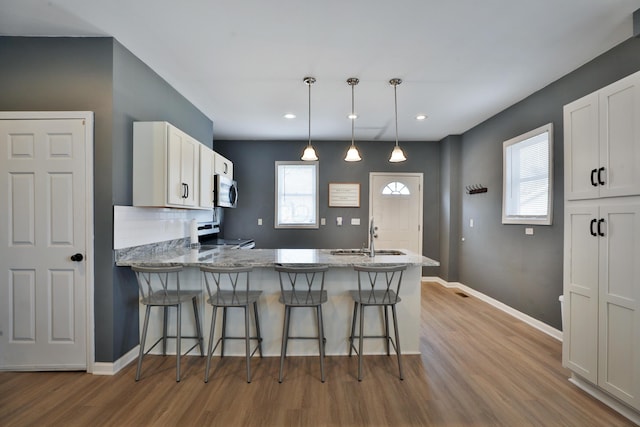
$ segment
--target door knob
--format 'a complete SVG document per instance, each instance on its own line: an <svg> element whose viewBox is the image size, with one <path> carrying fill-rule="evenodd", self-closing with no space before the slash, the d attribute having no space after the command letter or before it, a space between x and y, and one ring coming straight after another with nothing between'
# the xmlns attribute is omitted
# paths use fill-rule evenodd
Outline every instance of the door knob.
<svg viewBox="0 0 640 427"><path fill-rule="evenodd" d="M81 253L76 253L70 257L71 261L78 262L82 261L84 257L83 256Z"/></svg>

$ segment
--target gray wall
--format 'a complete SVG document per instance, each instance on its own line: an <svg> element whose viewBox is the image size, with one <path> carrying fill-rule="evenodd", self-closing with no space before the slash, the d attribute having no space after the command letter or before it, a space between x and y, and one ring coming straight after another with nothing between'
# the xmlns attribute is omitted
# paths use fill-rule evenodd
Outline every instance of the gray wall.
<svg viewBox="0 0 640 427"><path fill-rule="evenodd" d="M559 329L562 328L558 296L562 294L563 208L563 132L562 109L564 105L640 69L640 40L632 38L536 93L463 134L461 162L461 185L482 184L488 187L488 193L462 196L462 209L461 234L466 240L460 244L459 281L516 309ZM502 142L549 122L554 123L554 177L553 224L549 226L533 226L535 235L525 237L523 225L501 225L502 187ZM474 228L468 227L471 217L474 221Z"/></svg>
<svg viewBox="0 0 640 427"><path fill-rule="evenodd" d="M114 268L112 245L114 204L131 205L132 121L137 120L165 120L170 121L210 146L212 138L212 122L158 76L112 38L52 38L0 37L0 111L63 111L70 110L93 111L95 115L94 138L94 186L95 316L96 362L114 362L138 343L138 316L137 287L128 269Z"/></svg>
<svg viewBox="0 0 640 427"><path fill-rule="evenodd" d="M441 170L441 199L440 230L440 266L439 277L448 282L458 282L459 262L459 254L461 202L462 187L460 183L461 148L462 140L461 136L449 136L440 142L441 150L440 164Z"/></svg>
<svg viewBox="0 0 640 427"><path fill-rule="evenodd" d="M327 225L315 230L274 229L274 207L275 161L286 161L299 160L306 142L302 141L216 141L213 148L234 162L234 177L239 183L239 206L234 209L224 209L224 223L222 231L225 237L253 237L258 248L359 248L368 241L367 226L369 211L369 172L420 172L424 173L423 252L427 257L439 259L440 171L440 145L436 142L408 142L402 144L408 161L394 164L387 162L394 143L386 142L357 142L363 161L348 164L343 160L350 142L322 141L312 142L320 160L320 217L326 217ZM347 182L360 183L360 195L361 203L359 208L328 208L328 186L329 182ZM350 226L350 218L360 218L362 226ZM335 224L338 216L343 217L344 224L341 228ZM263 218L263 226L257 226L257 218ZM425 268L425 274L437 274L437 268L428 273Z"/></svg>

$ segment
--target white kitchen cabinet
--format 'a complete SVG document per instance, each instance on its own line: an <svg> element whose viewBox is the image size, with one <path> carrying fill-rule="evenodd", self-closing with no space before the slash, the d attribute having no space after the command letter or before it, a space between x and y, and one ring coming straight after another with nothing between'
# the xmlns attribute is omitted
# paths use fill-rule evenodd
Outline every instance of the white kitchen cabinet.
<svg viewBox="0 0 640 427"><path fill-rule="evenodd" d="M565 215L565 248L564 293L568 324L563 337L563 357L565 366L589 381L636 408L640 408L640 198L634 197L620 204L620 199L607 200L601 205L587 204L567 207Z"/></svg>
<svg viewBox="0 0 640 427"><path fill-rule="evenodd" d="M640 412L640 157L640 72L567 105L564 110L565 155L564 293L563 365L570 369L578 378Z"/></svg>
<svg viewBox="0 0 640 427"><path fill-rule="evenodd" d="M569 104L564 107L565 145L565 199L570 200L588 199L631 195L640 193L640 71Z"/></svg>
<svg viewBox="0 0 640 427"><path fill-rule="evenodd" d="M199 176L200 182L200 194L199 203L201 208L206 208L210 209L214 207L214 179L215 155L214 151L204 145L200 145L200 172Z"/></svg>
<svg viewBox="0 0 640 427"><path fill-rule="evenodd" d="M199 203L199 165L200 143L177 128L166 122L134 122L133 170L133 206L197 208Z"/></svg>
<svg viewBox="0 0 640 427"><path fill-rule="evenodd" d="M214 153L214 158L215 156L214 163L215 163L214 172L216 174L222 175L230 179L233 179L233 163L227 159L223 156L215 152Z"/></svg>

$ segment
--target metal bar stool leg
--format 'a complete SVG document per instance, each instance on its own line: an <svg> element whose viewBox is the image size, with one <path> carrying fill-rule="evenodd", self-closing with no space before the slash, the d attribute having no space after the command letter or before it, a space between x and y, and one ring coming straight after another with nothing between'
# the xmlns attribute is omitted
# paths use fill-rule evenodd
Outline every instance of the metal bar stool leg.
<svg viewBox="0 0 640 427"><path fill-rule="evenodd" d="M213 350L213 346L215 326L216 320L217 311L217 307L213 306L211 325L208 347L207 358L204 382L207 383L209 378L210 367Z"/></svg>
<svg viewBox="0 0 640 427"><path fill-rule="evenodd" d="M398 325L397 321L396 308L395 304L391 306L392 310L394 325L394 332L395 336L396 350L398 361L399 371L400 375L400 379L403 380L403 373L401 361L401 352L399 335L398 330Z"/></svg>
<svg viewBox="0 0 640 427"><path fill-rule="evenodd" d="M324 362L324 333L323 328L322 309L319 304L316 308L318 324L318 336L319 352L321 376L321 380L324 384L325 381Z"/></svg>
<svg viewBox="0 0 640 427"><path fill-rule="evenodd" d="M319 312L320 322L322 329L322 342L323 346L322 351L323 349L323 357L326 357L326 338L324 334L324 323L323 318L322 305L318 305Z"/></svg>
<svg viewBox="0 0 640 427"><path fill-rule="evenodd" d="M258 344L258 348L259 354L261 358L263 357L262 350L262 339L260 330L259 319L258 313L257 302L253 302L254 314L254 319L255 323L256 333Z"/></svg>
<svg viewBox="0 0 640 427"><path fill-rule="evenodd" d="M353 356L352 355L353 346L354 346L353 342L355 334L356 321L358 313L358 303L354 301L354 306L352 318L351 333L349 339L350 346L349 349L349 357Z"/></svg>
<svg viewBox="0 0 640 427"><path fill-rule="evenodd" d="M181 354L181 304L177 304L177 330L176 355L177 359L176 368L176 382L180 382L180 376Z"/></svg>
<svg viewBox="0 0 640 427"><path fill-rule="evenodd" d="M387 356L390 356L390 334L389 325L388 310L388 306L386 305L381 307L381 310L382 308L384 313L385 331L385 342L387 354Z"/></svg>
<svg viewBox="0 0 640 427"><path fill-rule="evenodd" d="M162 346L163 356L166 356L167 339L167 335L168 313L168 307L164 305L163 310L163 341Z"/></svg>
<svg viewBox="0 0 640 427"><path fill-rule="evenodd" d="M204 357L204 353L203 336L198 307L197 300L195 295L192 300L193 307L195 319L195 321L198 343L200 350L201 356Z"/></svg>
<svg viewBox="0 0 640 427"><path fill-rule="evenodd" d="M147 334L151 306L147 305L146 307L144 323L142 336L140 344L140 348L135 379L137 382L140 378L142 364L142 360L144 356L144 350Z"/></svg>
<svg viewBox="0 0 640 427"><path fill-rule="evenodd" d="M248 305L243 307L244 312L245 322L245 343L246 351L245 349L246 363L247 379L247 383L251 382L250 358L250 336L249 332L250 314Z"/></svg>
<svg viewBox="0 0 640 427"><path fill-rule="evenodd" d="M221 333L222 338L221 345L221 358L224 357L224 348L226 336L226 331L227 307L223 307L222 331Z"/></svg>
<svg viewBox="0 0 640 427"><path fill-rule="evenodd" d="M284 359L286 355L287 344L288 338L288 334L290 314L290 307L285 305L285 316L283 328L282 344L281 349L280 367L279 376L279 383L282 383L283 377L283 373Z"/></svg>
<svg viewBox="0 0 640 427"><path fill-rule="evenodd" d="M359 327L360 331L359 341L358 360L358 381L362 381L362 360L363 350L364 328L364 305L361 305L360 310L360 320L359 318L360 323Z"/></svg>

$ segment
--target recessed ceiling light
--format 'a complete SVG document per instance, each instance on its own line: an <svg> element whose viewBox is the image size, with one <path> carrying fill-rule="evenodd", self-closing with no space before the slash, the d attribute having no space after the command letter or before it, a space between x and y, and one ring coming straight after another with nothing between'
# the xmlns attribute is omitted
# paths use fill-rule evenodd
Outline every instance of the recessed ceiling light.
<svg viewBox="0 0 640 427"><path fill-rule="evenodd" d="M427 117L428 116L423 114L419 114L416 116L416 120L425 120Z"/></svg>
<svg viewBox="0 0 640 427"><path fill-rule="evenodd" d="M285 115L284 113L284 118L288 119L292 119L296 118L296 115L292 113L286 113Z"/></svg>
<svg viewBox="0 0 640 427"><path fill-rule="evenodd" d="M350 119L357 119L358 117L358 115L356 114L349 114L348 117Z"/></svg>

